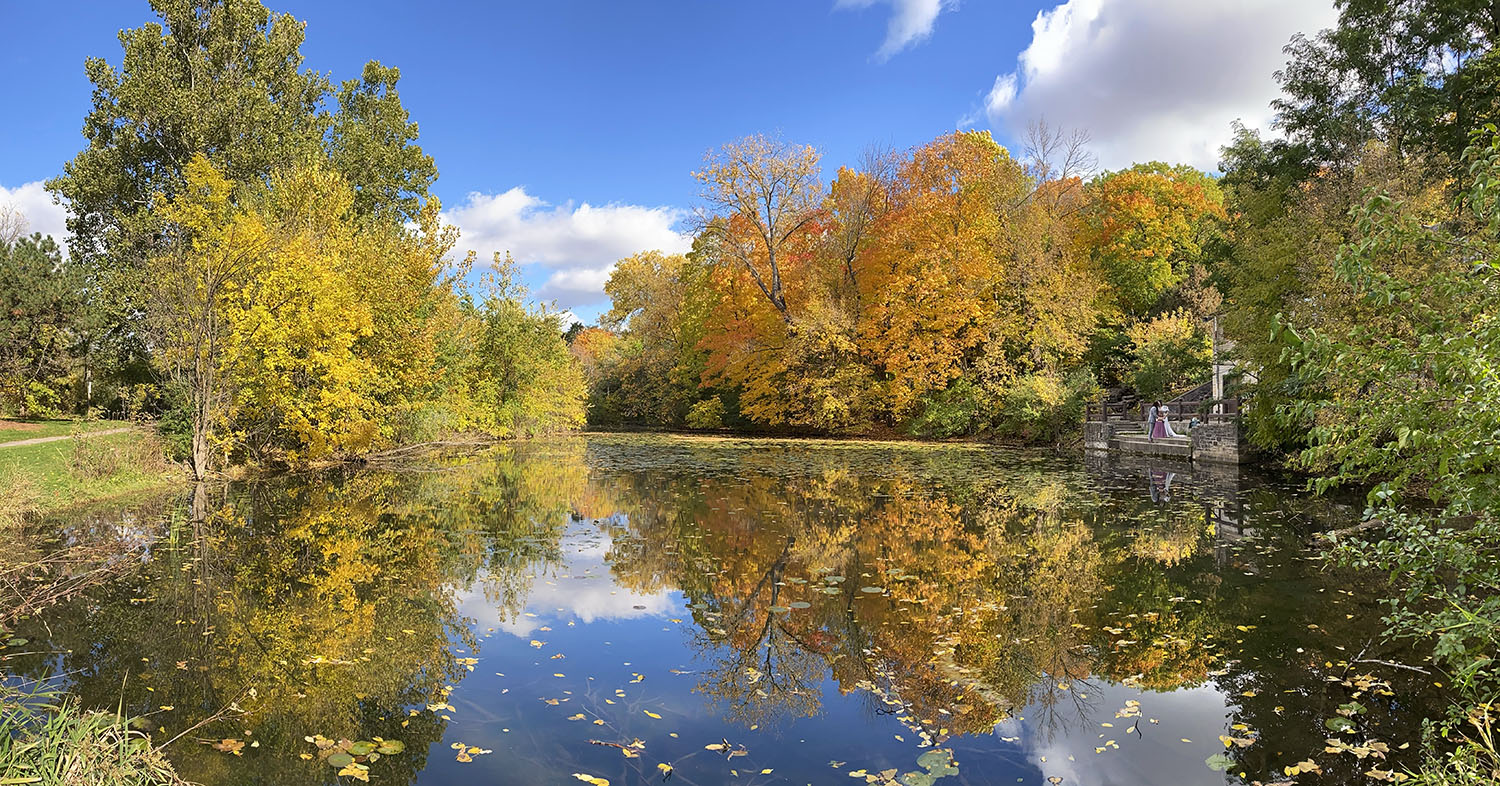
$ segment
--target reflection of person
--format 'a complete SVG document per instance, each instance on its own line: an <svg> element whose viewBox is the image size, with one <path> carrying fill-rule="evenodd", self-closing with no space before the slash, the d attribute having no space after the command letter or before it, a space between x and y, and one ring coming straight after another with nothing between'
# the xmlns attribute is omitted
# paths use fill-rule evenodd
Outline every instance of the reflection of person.
<svg viewBox="0 0 1500 786"><path fill-rule="evenodd" d="M1150 496L1153 502L1166 503L1171 501L1170 485L1175 478L1175 473L1157 470L1150 470L1148 474Z"/></svg>

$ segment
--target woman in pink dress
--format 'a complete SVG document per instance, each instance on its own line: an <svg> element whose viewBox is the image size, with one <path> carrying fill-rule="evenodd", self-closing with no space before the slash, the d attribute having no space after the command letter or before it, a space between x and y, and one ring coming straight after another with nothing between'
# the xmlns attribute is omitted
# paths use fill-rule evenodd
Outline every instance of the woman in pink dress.
<svg viewBox="0 0 1500 786"><path fill-rule="evenodd" d="M1156 411L1156 420L1152 427L1151 434L1152 439L1163 438L1175 438L1179 437L1172 428L1169 421L1170 413L1168 409L1158 401L1153 409Z"/></svg>
<svg viewBox="0 0 1500 786"><path fill-rule="evenodd" d="M1165 411L1161 402L1155 401L1151 410L1153 417L1153 421L1150 427L1150 439L1166 438L1168 435L1168 430Z"/></svg>

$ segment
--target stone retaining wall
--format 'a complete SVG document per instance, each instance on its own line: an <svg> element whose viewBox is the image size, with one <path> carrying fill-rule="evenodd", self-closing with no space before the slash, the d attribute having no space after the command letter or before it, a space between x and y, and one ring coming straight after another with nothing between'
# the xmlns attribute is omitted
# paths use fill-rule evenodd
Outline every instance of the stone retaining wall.
<svg viewBox="0 0 1500 786"><path fill-rule="evenodd" d="M1191 431L1191 437L1194 459L1222 463L1238 463L1240 459L1238 424L1232 421L1228 422L1203 423Z"/></svg>
<svg viewBox="0 0 1500 786"><path fill-rule="evenodd" d="M1222 422L1202 423L1189 431L1186 423L1173 422L1173 427L1178 433L1190 435L1192 459L1227 464L1237 464L1242 460L1237 422ZM1138 435L1142 433L1142 424L1128 421L1100 422L1091 422L1084 423L1084 448L1089 451L1108 451L1112 449L1111 440L1120 435Z"/></svg>
<svg viewBox="0 0 1500 786"><path fill-rule="evenodd" d="M1113 433L1111 423L1089 421L1084 423L1084 444L1086 450L1103 451L1108 450L1111 437Z"/></svg>

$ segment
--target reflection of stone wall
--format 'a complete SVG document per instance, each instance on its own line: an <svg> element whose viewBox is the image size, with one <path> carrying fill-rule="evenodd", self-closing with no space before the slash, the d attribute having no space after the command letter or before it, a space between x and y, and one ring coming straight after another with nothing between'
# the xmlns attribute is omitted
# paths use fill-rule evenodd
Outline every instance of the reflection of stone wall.
<svg viewBox="0 0 1500 786"><path fill-rule="evenodd" d="M1192 452L1195 460L1229 463L1238 463L1240 459L1240 448L1237 422L1204 423L1191 430Z"/></svg>
<svg viewBox="0 0 1500 786"><path fill-rule="evenodd" d="M1087 450L1107 450L1109 446L1109 441L1112 435L1112 428L1110 423L1089 421L1084 423L1084 445Z"/></svg>

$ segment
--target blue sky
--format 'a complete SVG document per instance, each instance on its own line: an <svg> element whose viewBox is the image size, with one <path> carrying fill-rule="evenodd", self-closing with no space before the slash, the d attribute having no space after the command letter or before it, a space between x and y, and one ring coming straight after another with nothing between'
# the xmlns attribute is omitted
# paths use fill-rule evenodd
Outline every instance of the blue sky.
<svg viewBox="0 0 1500 786"><path fill-rule="evenodd" d="M690 174L709 149L746 134L772 131L822 150L826 176L873 142L904 149L961 126L988 129L1010 146L1030 120L1087 128L1105 167L1162 157L1211 169L1233 118L1264 127L1282 44L1297 30L1314 31L1334 19L1327 0L1022 0L763 0L736 2L709 0L549 0L545 2L425 3L270 0L269 6L307 21L306 65L339 79L354 77L369 58L401 67L401 94L441 172L435 191L465 235L460 247L516 253L535 292L588 320L606 304L600 288L614 258L649 247L684 248L680 220L694 203L697 187ZM81 0L71 3L0 2L0 103L9 109L0 130L0 203L12 203L41 231L61 232L62 208L51 205L39 186L83 145L79 131L90 97L82 60L92 55L119 62L117 31L155 18L145 0Z"/></svg>

